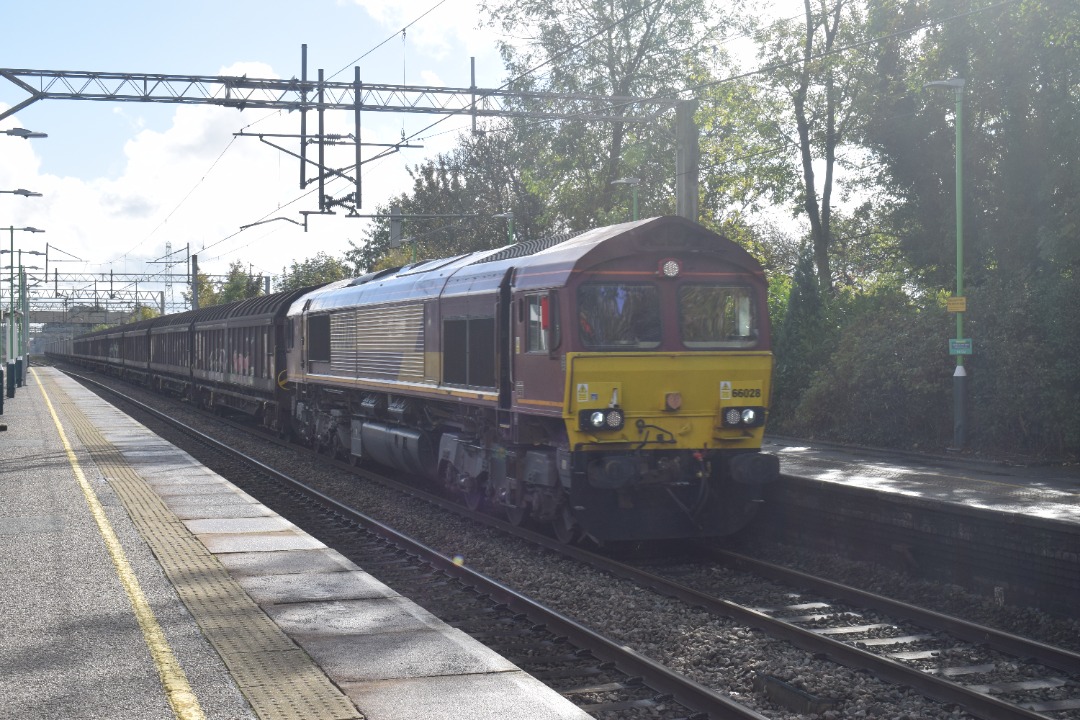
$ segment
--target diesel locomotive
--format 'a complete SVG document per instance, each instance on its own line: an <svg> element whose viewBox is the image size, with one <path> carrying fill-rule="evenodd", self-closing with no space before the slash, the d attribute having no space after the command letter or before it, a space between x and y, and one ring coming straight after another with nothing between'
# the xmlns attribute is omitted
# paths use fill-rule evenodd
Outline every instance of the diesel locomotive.
<svg viewBox="0 0 1080 720"><path fill-rule="evenodd" d="M355 463L372 462L416 475L461 497L469 507L498 509L511 521L549 524L564 543L587 537L597 542L721 536L736 532L752 518L766 484L778 477L778 459L760 451L769 404L772 363L765 277L760 265L740 246L697 224L677 217L660 217L416 264L325 285L113 328L79 338L54 352L186 397L205 406L246 412L271 428Z"/></svg>

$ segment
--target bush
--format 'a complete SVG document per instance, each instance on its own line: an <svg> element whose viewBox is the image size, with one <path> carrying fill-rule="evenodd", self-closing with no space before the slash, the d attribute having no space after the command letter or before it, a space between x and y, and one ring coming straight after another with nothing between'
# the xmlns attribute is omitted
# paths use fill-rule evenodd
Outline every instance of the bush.
<svg viewBox="0 0 1080 720"><path fill-rule="evenodd" d="M999 271L988 274L985 281L969 293L970 336L974 343L971 403L973 446L1036 456L1075 456L1080 448L1080 417L1076 409L1080 400L1080 318L1075 310L1080 302L1080 290L1073 275L1045 269L1020 280Z"/></svg>
<svg viewBox="0 0 1080 720"><path fill-rule="evenodd" d="M922 308L898 288L882 288L837 304L832 315L843 317L835 350L814 373L792 419L791 430L800 435L861 444L906 448L941 449L952 439L952 362L947 352L948 316L934 298Z"/></svg>

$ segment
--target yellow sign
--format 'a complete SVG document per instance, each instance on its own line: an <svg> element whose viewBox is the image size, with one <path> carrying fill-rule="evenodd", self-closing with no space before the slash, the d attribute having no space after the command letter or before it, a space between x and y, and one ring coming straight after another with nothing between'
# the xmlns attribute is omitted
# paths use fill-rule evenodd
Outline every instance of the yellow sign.
<svg viewBox="0 0 1080 720"><path fill-rule="evenodd" d="M966 297L962 296L947 297L947 312L966 312Z"/></svg>

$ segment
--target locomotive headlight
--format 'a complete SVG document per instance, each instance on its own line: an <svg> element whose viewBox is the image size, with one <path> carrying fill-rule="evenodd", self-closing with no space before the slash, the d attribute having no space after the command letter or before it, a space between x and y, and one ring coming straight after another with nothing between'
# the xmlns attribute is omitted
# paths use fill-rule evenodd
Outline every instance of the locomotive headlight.
<svg viewBox="0 0 1080 720"><path fill-rule="evenodd" d="M618 408L608 408L601 410L582 410L579 414L579 428L586 431L613 430L618 430L623 428L625 420L624 412Z"/></svg>
<svg viewBox="0 0 1080 720"><path fill-rule="evenodd" d="M759 427L765 424L765 407L729 407L722 410L722 423L724 427L734 428L739 427L748 428Z"/></svg>

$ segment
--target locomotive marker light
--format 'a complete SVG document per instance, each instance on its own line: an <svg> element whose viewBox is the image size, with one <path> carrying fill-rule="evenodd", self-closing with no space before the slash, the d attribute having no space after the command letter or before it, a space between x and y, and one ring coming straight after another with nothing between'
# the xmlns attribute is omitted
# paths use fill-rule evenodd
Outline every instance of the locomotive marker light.
<svg viewBox="0 0 1080 720"><path fill-rule="evenodd" d="M746 428L758 427L764 424L765 416L764 408L760 407L728 407L723 410L722 417L722 422L725 427L748 427Z"/></svg>
<svg viewBox="0 0 1080 720"><path fill-rule="evenodd" d="M666 278L677 278L681 271L681 263L675 259L666 259L661 261L658 270L658 274Z"/></svg>
<svg viewBox="0 0 1080 720"><path fill-rule="evenodd" d="M619 430L623 428L625 421L625 417L623 411L617 408L609 408L604 410L582 410L579 414L579 428L582 430Z"/></svg>
<svg viewBox="0 0 1080 720"><path fill-rule="evenodd" d="M955 89L956 98L955 121L955 193L956 215L956 298L963 298L963 146L962 141L963 119L963 92L965 85L965 79L956 77L948 80L932 81L924 84L923 88L940 87ZM952 353L953 344L950 342L950 352L956 356L956 368L954 372L954 447L958 450L963 449L966 441L966 373L963 361L964 354L970 354L970 340L963 337L963 309L956 313L956 341L957 347L966 343L967 353L958 352Z"/></svg>

